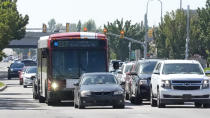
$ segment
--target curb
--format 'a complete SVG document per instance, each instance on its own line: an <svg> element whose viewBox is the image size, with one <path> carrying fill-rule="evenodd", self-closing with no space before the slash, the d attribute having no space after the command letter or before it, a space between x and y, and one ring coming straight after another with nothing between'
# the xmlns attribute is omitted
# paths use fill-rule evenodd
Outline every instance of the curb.
<svg viewBox="0 0 210 118"><path fill-rule="evenodd" d="M1 86L0 91L1 91L5 90L7 87L7 85L6 85L2 87Z"/></svg>

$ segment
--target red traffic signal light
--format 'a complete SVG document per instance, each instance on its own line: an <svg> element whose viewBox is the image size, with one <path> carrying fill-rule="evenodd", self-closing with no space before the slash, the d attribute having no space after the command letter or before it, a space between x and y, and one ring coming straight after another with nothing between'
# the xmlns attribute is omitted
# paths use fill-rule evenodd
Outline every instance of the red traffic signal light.
<svg viewBox="0 0 210 118"><path fill-rule="evenodd" d="M83 32L87 32L87 28L85 26L83 30L85 31Z"/></svg>
<svg viewBox="0 0 210 118"><path fill-rule="evenodd" d="M120 33L120 38L124 38L124 32L125 34L124 30L121 30Z"/></svg>

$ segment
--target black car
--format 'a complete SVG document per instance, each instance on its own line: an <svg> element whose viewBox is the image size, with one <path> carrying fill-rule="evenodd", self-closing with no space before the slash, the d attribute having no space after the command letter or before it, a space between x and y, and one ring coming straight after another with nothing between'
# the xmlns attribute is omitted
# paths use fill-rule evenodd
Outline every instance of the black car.
<svg viewBox="0 0 210 118"><path fill-rule="evenodd" d="M84 108L87 106L113 106L113 108L124 108L125 103L124 102L124 92L122 88L119 84L119 83L113 74L109 73L87 73L82 75L78 83L75 84L74 99L74 107L79 109Z"/></svg>
<svg viewBox="0 0 210 118"><path fill-rule="evenodd" d="M129 92L129 98L131 102L131 103L136 104L141 104L143 99L149 100L150 98L150 86L151 76L155 66L158 60L155 60L149 59L147 60L141 60L136 62L134 71L133 71L130 73L131 77L131 85L128 94Z"/></svg>
<svg viewBox="0 0 210 118"><path fill-rule="evenodd" d="M18 77L19 75L19 71L21 71L24 66L24 64L22 63L12 63L8 68L8 80L9 80L13 77Z"/></svg>

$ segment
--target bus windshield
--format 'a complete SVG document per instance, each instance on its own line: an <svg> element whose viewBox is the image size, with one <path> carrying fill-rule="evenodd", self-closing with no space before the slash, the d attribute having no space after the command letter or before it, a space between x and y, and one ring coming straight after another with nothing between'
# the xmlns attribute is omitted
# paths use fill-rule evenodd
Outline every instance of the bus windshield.
<svg viewBox="0 0 210 118"><path fill-rule="evenodd" d="M58 79L75 79L79 78L81 74L89 72L105 72L106 70L106 55L105 50L89 49L55 49L52 54L52 60L53 70L52 68L53 74L53 78Z"/></svg>

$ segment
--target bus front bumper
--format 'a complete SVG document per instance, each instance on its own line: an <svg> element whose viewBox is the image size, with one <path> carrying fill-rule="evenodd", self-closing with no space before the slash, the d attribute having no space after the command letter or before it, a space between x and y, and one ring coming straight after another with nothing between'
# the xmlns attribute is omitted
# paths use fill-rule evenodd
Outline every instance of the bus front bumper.
<svg viewBox="0 0 210 118"><path fill-rule="evenodd" d="M62 100L74 100L74 89L66 89L64 90L60 90L52 91L48 91L48 99L49 101Z"/></svg>

